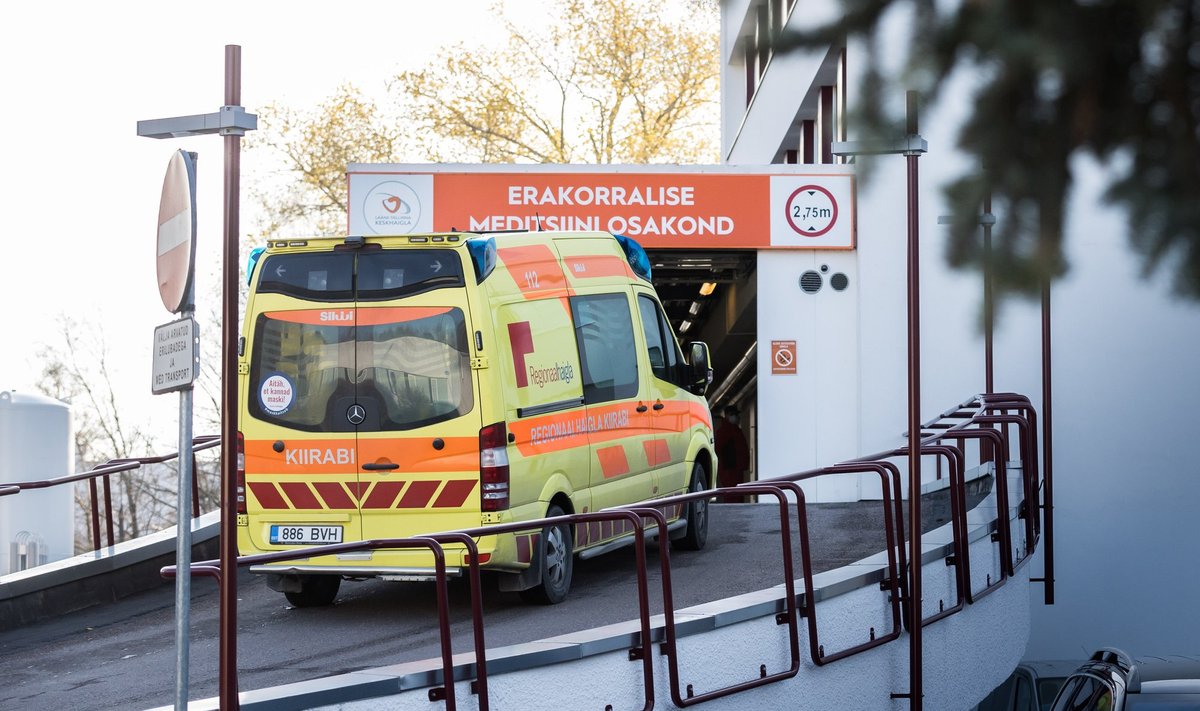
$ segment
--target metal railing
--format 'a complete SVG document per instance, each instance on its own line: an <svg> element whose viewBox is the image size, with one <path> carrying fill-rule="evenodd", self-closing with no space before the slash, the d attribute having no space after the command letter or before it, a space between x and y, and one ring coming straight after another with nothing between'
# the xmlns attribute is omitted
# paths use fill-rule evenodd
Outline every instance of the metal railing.
<svg viewBox="0 0 1200 711"><path fill-rule="evenodd" d="M666 586L670 584L666 558L668 548L666 517L655 508L639 508L635 510L617 510L576 514L397 539L375 539L317 546L239 557L236 564L241 567L366 550L429 548L434 556L434 571L442 665L440 685L429 692L430 701L445 701L448 711L456 710L454 669L448 611L449 601L444 543L463 545L470 583L475 660L472 693L479 695L479 709L485 711L489 708L485 644L477 537L536 530L541 531L558 524L581 524L600 521L628 521L632 527L635 548L640 634L639 645L630 651L630 659L642 661L644 679L645 711L653 708L654 701L652 642L645 548L644 519L649 518L657 525ZM192 563L191 574L222 579L218 560ZM166 566L160 571L164 577L173 578L177 572L175 566ZM220 644L236 644L236 635L227 638Z"/></svg>
<svg viewBox="0 0 1200 711"><path fill-rule="evenodd" d="M921 454L947 461L952 541L947 564L954 566L955 604L924 618L920 604L909 593L906 571L922 562L906 560L902 474L890 459L906 456L909 448L894 449L835 465L738 486L683 494L622 508L396 539L380 539L327 545L240 557L240 567L363 550L427 548L433 553L441 648L441 672L428 696L455 710L454 682L469 679L481 711L489 708L485 630L479 581L480 567L476 538L501 534L535 531L562 524L577 526L600 521L626 521L631 523L636 566L639 628L628 658L642 663L644 709L654 708L654 683L651 647L656 638L651 628L646 539L657 536L663 616L660 651L667 659L671 698L675 706L688 707L792 678L800 671L799 618L807 618L809 657L815 666L824 666L891 642L914 628L913 619L923 628L962 610L1003 585L1036 547L1041 528L1036 497L1040 489L1036 461L1036 416L1026 398L1010 394L977 396L921 426ZM768 495L777 498L785 594L776 622L787 627L791 664L772 675L761 665L759 677L697 694L690 683L682 688L667 518L662 511L683 507L694 501L730 493ZM880 589L887 594L892 628L881 635L872 626L865 641L835 652L826 652L820 638L805 493L799 484L820 476L876 474L880 479L886 557ZM991 462L997 508L992 539L998 545L999 575L980 590L972 589L966 503L967 442L980 441L977 456L980 466ZM470 582L475 664L461 667L456 678L449 630L446 545L463 554ZM1016 508L1025 525L1024 546L1013 549L1007 463L1020 462L1022 500ZM794 499L799 538L800 568L796 577L788 497ZM206 561L192 565L192 574L221 579L219 561ZM162 569L164 577L175 575L174 565ZM237 645L235 633L220 642ZM921 521L908 521L909 531Z"/></svg>
<svg viewBox="0 0 1200 711"><path fill-rule="evenodd" d="M165 463L178 458L178 451L165 455L131 458L112 459L83 472L51 479L0 484L0 497L16 495L23 491L44 489L86 481L89 485L92 551L101 549L100 488L103 492L105 533L108 547L115 544L111 482L110 477L115 474L137 470L146 465ZM208 435L193 438L192 472L196 472L195 452L220 447L220 436ZM198 477L192 476L192 519L200 516L199 504Z"/></svg>

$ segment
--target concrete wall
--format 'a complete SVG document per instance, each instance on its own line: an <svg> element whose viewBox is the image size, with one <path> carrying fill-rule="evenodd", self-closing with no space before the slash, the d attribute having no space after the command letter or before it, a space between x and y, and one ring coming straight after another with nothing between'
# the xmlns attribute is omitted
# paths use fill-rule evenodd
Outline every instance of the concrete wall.
<svg viewBox="0 0 1200 711"><path fill-rule="evenodd" d="M759 444L758 454L759 478L770 478L834 463L861 454L858 424L860 370L858 260L855 252L811 251L763 251L758 252L758 348L757 352ZM805 493L815 501L857 501L861 490L856 477L826 477L804 484ZM772 374L772 340L797 341L796 374ZM816 293L806 293L799 285L804 272L814 272L824 283ZM846 274L850 286L838 292L828 283L834 274Z"/></svg>
<svg viewBox="0 0 1200 711"><path fill-rule="evenodd" d="M90 607L111 602L135 593L173 582L165 580L160 573L161 567L176 564L176 526L150 535L25 571L0 576L0 632ZM211 512L192 520L193 562L218 558L219 512Z"/></svg>

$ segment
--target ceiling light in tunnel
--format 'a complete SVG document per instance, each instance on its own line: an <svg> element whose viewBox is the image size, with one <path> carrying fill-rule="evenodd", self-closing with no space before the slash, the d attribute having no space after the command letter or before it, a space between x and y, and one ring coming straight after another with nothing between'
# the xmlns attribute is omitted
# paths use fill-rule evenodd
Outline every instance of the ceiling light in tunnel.
<svg viewBox="0 0 1200 711"><path fill-rule="evenodd" d="M700 295L705 296L709 296L714 292L716 287L716 283L710 282L704 282L700 288Z"/></svg>
<svg viewBox="0 0 1200 711"><path fill-rule="evenodd" d="M692 325L692 321L688 320L684 320L680 326L680 333L686 333L690 329Z"/></svg>
<svg viewBox="0 0 1200 711"><path fill-rule="evenodd" d="M699 302L693 301L690 305L688 311L692 316L698 315L701 307Z"/></svg>

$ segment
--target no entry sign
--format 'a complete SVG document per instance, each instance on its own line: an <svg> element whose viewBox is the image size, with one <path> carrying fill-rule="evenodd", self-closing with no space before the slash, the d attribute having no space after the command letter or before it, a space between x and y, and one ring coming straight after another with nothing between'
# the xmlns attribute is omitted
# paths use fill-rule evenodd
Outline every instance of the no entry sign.
<svg viewBox="0 0 1200 711"><path fill-rule="evenodd" d="M164 178L158 218L156 259L157 267L157 280L162 301L167 310L176 313L187 307L194 268L196 223L195 190L195 163L192 155L179 149L171 158Z"/></svg>

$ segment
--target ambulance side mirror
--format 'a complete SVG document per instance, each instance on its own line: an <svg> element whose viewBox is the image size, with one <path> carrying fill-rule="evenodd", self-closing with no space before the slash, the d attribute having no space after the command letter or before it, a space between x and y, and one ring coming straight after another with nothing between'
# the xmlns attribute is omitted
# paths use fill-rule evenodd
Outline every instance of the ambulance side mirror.
<svg viewBox="0 0 1200 711"><path fill-rule="evenodd" d="M694 394L703 396L713 379L713 372L710 366L710 353L707 344L703 342L692 342L689 348L689 368L687 389Z"/></svg>

